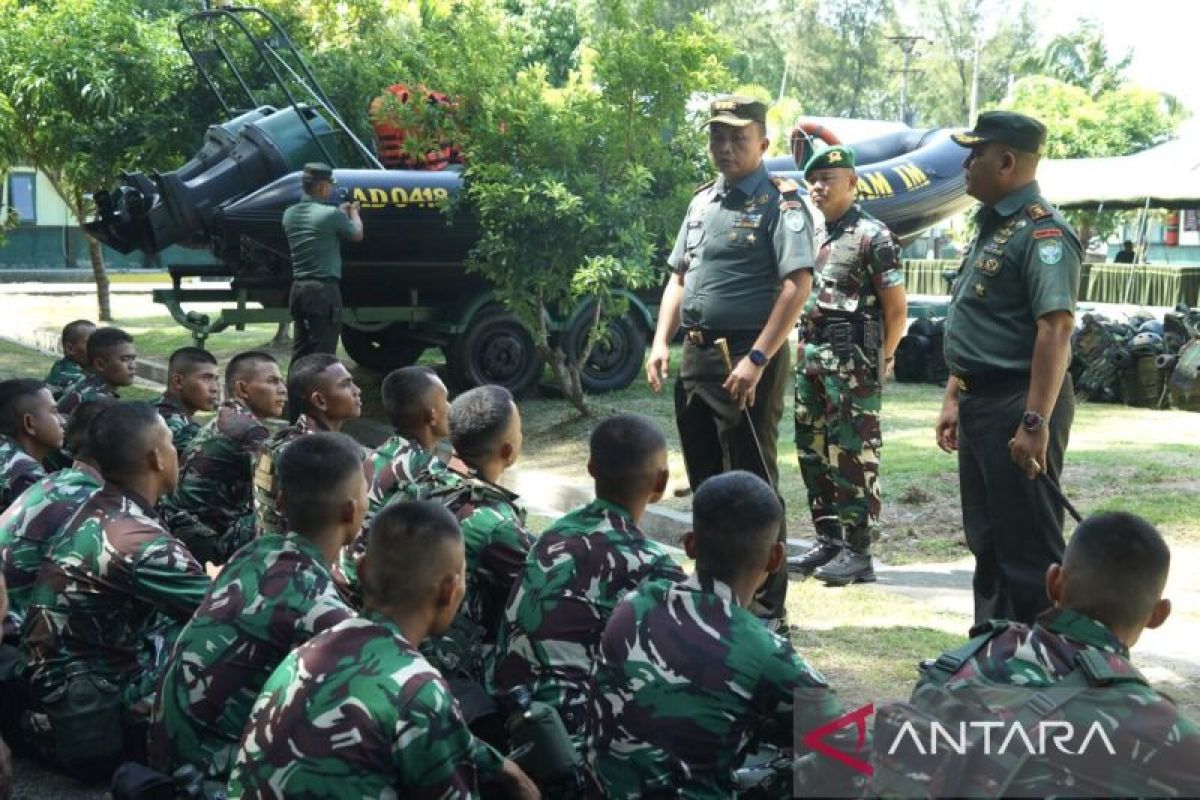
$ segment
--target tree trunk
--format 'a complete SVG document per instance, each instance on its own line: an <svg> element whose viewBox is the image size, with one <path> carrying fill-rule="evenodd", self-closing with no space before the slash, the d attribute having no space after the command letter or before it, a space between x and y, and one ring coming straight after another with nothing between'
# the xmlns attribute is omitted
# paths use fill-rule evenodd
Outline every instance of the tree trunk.
<svg viewBox="0 0 1200 800"><path fill-rule="evenodd" d="M587 406L581 380L581 368L586 358L572 364L561 346L549 347L549 332L546 322L547 316L539 305L538 324L535 336L535 344L542 359L550 364L560 389L567 400L585 417L591 417L591 409Z"/></svg>
<svg viewBox="0 0 1200 800"><path fill-rule="evenodd" d="M87 242L96 288L98 305L98 319L102 322L113 322L111 309L110 284L107 274L102 250L101 243L84 231L84 235Z"/></svg>

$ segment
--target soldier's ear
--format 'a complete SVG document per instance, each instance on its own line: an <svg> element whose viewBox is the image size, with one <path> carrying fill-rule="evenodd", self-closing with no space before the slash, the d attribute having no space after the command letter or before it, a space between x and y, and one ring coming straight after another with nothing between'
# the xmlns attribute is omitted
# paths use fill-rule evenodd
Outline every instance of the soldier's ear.
<svg viewBox="0 0 1200 800"><path fill-rule="evenodd" d="M688 558L694 561L696 557L695 550L695 534L693 530L687 530L682 539L685 552Z"/></svg>
<svg viewBox="0 0 1200 800"><path fill-rule="evenodd" d="M21 418L21 430L24 435L32 437L36 437L37 433L36 424L33 413L24 413Z"/></svg>
<svg viewBox="0 0 1200 800"><path fill-rule="evenodd" d="M1171 601L1167 598L1161 598L1155 605L1148 619L1145 627L1151 629L1155 629L1161 626L1167 619L1170 615L1172 608Z"/></svg>
<svg viewBox="0 0 1200 800"><path fill-rule="evenodd" d="M765 571L769 574L775 574L782 566L786 557L786 550L785 545L781 542L774 542L771 548L765 568Z"/></svg>
<svg viewBox="0 0 1200 800"><path fill-rule="evenodd" d="M326 412L328 408L328 403L326 397L318 390L316 390L311 393L307 399L308 405L322 412Z"/></svg>
<svg viewBox="0 0 1200 800"><path fill-rule="evenodd" d="M665 494L670 475L669 467L664 468L656 471L653 486L653 494L657 495L660 497Z"/></svg>
<svg viewBox="0 0 1200 800"><path fill-rule="evenodd" d="M1065 575L1060 564L1052 564L1047 569L1045 579L1046 593L1054 606L1058 607L1062 606L1062 602L1063 586L1065 582Z"/></svg>
<svg viewBox="0 0 1200 800"><path fill-rule="evenodd" d="M596 478L596 473L592 458L589 458L587 464L587 469L588 473L592 478Z"/></svg>

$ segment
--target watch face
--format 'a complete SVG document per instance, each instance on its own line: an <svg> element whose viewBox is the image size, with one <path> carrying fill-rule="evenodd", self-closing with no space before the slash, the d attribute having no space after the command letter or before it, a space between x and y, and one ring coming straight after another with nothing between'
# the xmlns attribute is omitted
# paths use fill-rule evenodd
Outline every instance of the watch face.
<svg viewBox="0 0 1200 800"><path fill-rule="evenodd" d="M1038 415L1034 413L1026 413L1023 418L1023 426L1027 429L1033 431L1040 430L1044 423L1044 420Z"/></svg>

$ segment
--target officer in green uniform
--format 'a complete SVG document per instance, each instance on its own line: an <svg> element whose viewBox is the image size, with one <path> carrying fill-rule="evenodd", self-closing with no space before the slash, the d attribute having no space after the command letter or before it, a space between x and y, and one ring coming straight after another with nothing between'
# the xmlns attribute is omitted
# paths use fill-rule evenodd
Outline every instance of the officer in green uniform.
<svg viewBox="0 0 1200 800"><path fill-rule="evenodd" d="M997 111L981 114L973 130L954 135L955 142L971 150L964 164L968 192L984 204L975 217L978 233L965 256L953 289L945 330L945 357L951 373L936 426L937 444L947 452L957 451L965 536L976 559L974 582L976 621L1001 618L1032 624L1049 603L1043 583L1047 567L1063 559L1063 511L1039 476L1043 472L1056 484L1060 474L1074 411L1072 382L1068 373L1082 250L1074 230L1040 194L1035 175L1046 128L1036 120L1014 112Z"/></svg>
<svg viewBox="0 0 1200 800"><path fill-rule="evenodd" d="M770 176L761 160L770 143L765 134L766 105L750 98L724 95L712 103L708 120L710 156L721 175L696 190L668 260L672 273L661 301L657 330L646 368L650 386L658 392L668 374L670 342L681 325L685 330L681 371L675 385L676 416L689 483L694 491L707 477L729 470L747 470L777 486L777 437L791 365L786 340L811 290L814 248L812 219L795 182ZM759 596L756 611L765 618L780 619L785 615L786 572L771 575ZM716 341L726 339L733 358L732 373L726 367Z"/></svg>
<svg viewBox="0 0 1200 800"><path fill-rule="evenodd" d="M815 547L788 565L836 586L876 580L869 548L879 522L881 495L878 480L881 440L882 383L893 362L893 355L906 326L907 306L899 242L884 224L865 212L856 201L857 181L854 150L839 145L814 154L804 169L812 200L826 218L824 240L818 253L813 290L801 322L801 358L796 377L795 431L799 463L818 540Z"/></svg>
<svg viewBox="0 0 1200 800"><path fill-rule="evenodd" d="M342 300L340 286L342 267L340 240L361 241L364 233L357 202L345 202L336 208L327 204L336 181L328 164L313 162L305 165L303 172L304 199L284 211L282 222L287 237L292 260L293 280L290 298L290 309L295 325L293 358L298 358L313 352L336 353L341 324Z"/></svg>

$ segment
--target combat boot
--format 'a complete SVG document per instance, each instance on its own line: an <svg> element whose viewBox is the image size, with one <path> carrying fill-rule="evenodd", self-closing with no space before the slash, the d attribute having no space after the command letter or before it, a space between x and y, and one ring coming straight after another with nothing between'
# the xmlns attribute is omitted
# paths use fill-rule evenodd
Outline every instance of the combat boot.
<svg viewBox="0 0 1200 800"><path fill-rule="evenodd" d="M787 558L787 567L789 571L803 573L807 575L833 560L843 551L844 543L840 538L836 539L824 536L819 536L816 545L801 555Z"/></svg>
<svg viewBox="0 0 1200 800"><path fill-rule="evenodd" d="M813 573L816 578L831 586L843 586L853 583L875 582L876 578L872 558L869 553L860 553L846 546L833 560L817 569Z"/></svg>

